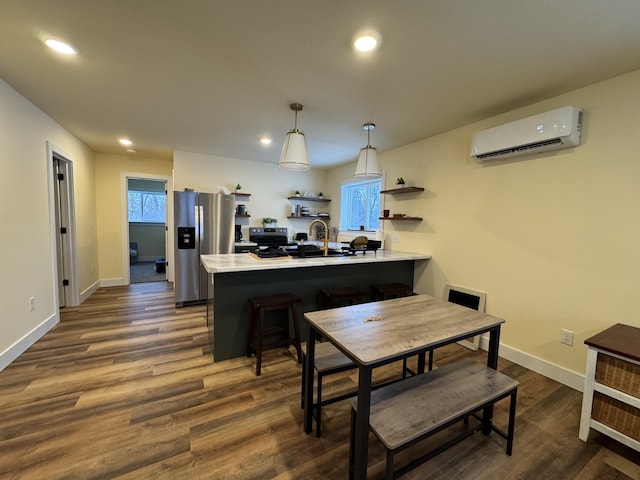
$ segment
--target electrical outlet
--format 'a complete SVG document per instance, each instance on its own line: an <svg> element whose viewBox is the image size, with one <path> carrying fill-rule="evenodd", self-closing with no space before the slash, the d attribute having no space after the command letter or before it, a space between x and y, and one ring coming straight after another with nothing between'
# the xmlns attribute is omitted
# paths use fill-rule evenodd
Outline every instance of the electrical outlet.
<svg viewBox="0 0 640 480"><path fill-rule="evenodd" d="M561 343L572 347L573 343L574 332L564 329L562 329L561 332L561 340L560 338Z"/></svg>
<svg viewBox="0 0 640 480"><path fill-rule="evenodd" d="M392 235L392 242L398 242L398 236L396 235Z"/></svg>
<svg viewBox="0 0 640 480"><path fill-rule="evenodd" d="M29 311L34 311L35 309L35 298L33 297L29 297L28 302L28 307Z"/></svg>

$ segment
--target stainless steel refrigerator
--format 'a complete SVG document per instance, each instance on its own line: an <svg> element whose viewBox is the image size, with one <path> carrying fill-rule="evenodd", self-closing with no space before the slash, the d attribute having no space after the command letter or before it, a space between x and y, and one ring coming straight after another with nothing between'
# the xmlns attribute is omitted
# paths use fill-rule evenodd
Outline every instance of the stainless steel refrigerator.
<svg viewBox="0 0 640 480"><path fill-rule="evenodd" d="M201 265L200 256L206 254L234 253L235 241L234 235L235 213L235 195L214 194L197 192L187 190L174 192L175 255L174 259L175 267L174 287L176 307L194 303L200 303L206 300L208 288L208 274Z"/></svg>

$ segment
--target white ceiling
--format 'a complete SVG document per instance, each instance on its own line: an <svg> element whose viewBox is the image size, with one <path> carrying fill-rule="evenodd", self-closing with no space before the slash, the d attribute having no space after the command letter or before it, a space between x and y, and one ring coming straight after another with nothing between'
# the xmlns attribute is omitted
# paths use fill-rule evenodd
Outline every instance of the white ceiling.
<svg viewBox="0 0 640 480"><path fill-rule="evenodd" d="M125 153L116 138L128 135L142 157L170 158L174 149L277 164L285 132L294 126L289 102L303 103L297 126L306 133L311 166L325 168L354 160L367 138L361 124L376 122L371 143L383 151L640 68L640 0L207 0L0 0L0 73L3 79L97 152ZM382 34L382 47L373 55L356 55L350 45L353 34L369 27ZM65 40L80 50L76 58L63 58L42 46L41 40L50 36ZM275 143L265 148L257 142L261 135L271 135Z"/></svg>

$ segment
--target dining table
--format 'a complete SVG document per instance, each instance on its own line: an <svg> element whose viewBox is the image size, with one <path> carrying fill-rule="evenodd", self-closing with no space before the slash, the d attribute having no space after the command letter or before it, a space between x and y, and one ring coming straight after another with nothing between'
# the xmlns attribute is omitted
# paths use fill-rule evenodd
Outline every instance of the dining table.
<svg viewBox="0 0 640 480"><path fill-rule="evenodd" d="M417 355L423 359L426 353L472 336L489 333L487 367L497 369L500 332L503 319L424 294L304 313L308 326L307 352L305 369L304 414L304 432L308 434L312 431L312 417L315 344L317 337L330 342L354 362L358 370L357 409L358 413L355 425L354 458L353 471L349 472L349 478L366 479L367 467L371 384L373 368ZM483 412L483 420L490 420L493 414L493 407L488 407ZM424 359L418 364L417 374L424 372ZM490 425L490 421L483 421L483 425Z"/></svg>

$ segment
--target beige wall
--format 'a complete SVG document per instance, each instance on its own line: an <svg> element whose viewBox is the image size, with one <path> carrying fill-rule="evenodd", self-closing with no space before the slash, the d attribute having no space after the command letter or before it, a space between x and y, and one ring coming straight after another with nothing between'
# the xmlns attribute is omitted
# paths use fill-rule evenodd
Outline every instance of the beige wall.
<svg viewBox="0 0 640 480"><path fill-rule="evenodd" d="M303 191L323 192L327 198L332 198L327 194L326 183L326 172L314 169L304 172L294 172L277 169L278 151L274 152L274 164L176 151L174 155L174 180L175 190L190 188L196 191L213 192L217 186L223 186L232 191L239 182L243 192L251 193L251 197L239 199L238 203L245 204L251 218L237 221L243 226L243 233L246 239L248 226L262 226L263 217L274 217L278 219L278 226L287 227L290 233L308 230L309 221L302 219L286 219L291 213L291 203L286 198L294 194L295 190Z"/></svg>
<svg viewBox="0 0 640 480"><path fill-rule="evenodd" d="M123 283L128 274L124 269L128 267L129 259L128 244L123 241L127 232L122 229L128 225L126 215L126 177L145 178L172 177L172 161L137 157L137 156L96 153L95 158L96 184L96 194L99 240L99 256L100 278L103 285L118 285ZM168 191L172 189L170 180L167 186Z"/></svg>
<svg viewBox="0 0 640 480"><path fill-rule="evenodd" d="M386 248L429 253L434 255L415 290L440 296L446 282L487 291L487 312L506 318L502 352L520 354L569 371L584 372L585 338L616 322L640 326L634 307L634 287L640 283L639 223L640 191L637 186L640 170L636 139L640 116L640 70L586 88L381 154L380 161L387 174L387 189L398 175L427 190L409 199L385 198L388 209L424 217L423 223L385 222ZM53 245L52 241L46 149L49 140L73 161L77 235L78 273L81 293L89 290L98 280L122 278L125 261L122 246L122 175L127 172L170 177L172 162L106 154L93 154L89 149L5 83L0 80L0 144L3 149L3 175L0 188L3 258L0 292L4 309L0 321L0 364L45 326L56 320ZM239 181L252 196L245 204L252 215L250 225L259 225L262 216L274 216L294 231L305 231L307 227L287 220L291 205L286 199L295 189L322 191L333 200L330 209L337 225L340 183L351 177L355 163L326 172L313 170L304 174L278 170L276 165L182 152L175 152L175 189L190 188L211 192L218 184L232 188ZM583 143L575 148L482 167L468 156L471 135L476 131L565 105L584 107ZM575 331L574 347L559 344L561 328ZM36 309L30 313L27 308L29 296L36 297Z"/></svg>
<svg viewBox="0 0 640 480"><path fill-rule="evenodd" d="M98 278L97 268L91 273L91 265L97 265L97 245L95 201L93 193L94 183L93 154L88 148L7 84L0 79L0 147L2 151L3 174L0 180L0 222L3 226L0 232L2 251L2 273L0 277L0 297L2 308L0 319L0 370L58 321L57 290L55 279L55 258L51 211L49 199L52 182L47 155L47 142L73 162L75 200L78 279L73 287L79 292L87 290ZM28 297L35 297L35 310L28 311Z"/></svg>
<svg viewBox="0 0 640 480"><path fill-rule="evenodd" d="M592 86L381 154L380 161L387 174L387 188L392 188L395 177L402 176L412 184L425 187L425 192L407 199L386 198L388 209L423 216L423 223L385 222L385 238L396 234L398 243L386 243L391 249L429 253L434 256L417 286L418 292L441 296L446 282L487 292L487 312L507 319L501 339L515 357L524 352L534 362L540 358L544 363L583 373L586 350L583 341L595 333L618 322L640 327L640 318L635 307L635 291L640 282L640 155L636 144L640 120L640 70ZM483 167L469 157L470 137L477 131L566 105L584 108L583 141L578 147ZM575 332L574 347L559 343L562 327ZM329 183L338 183L344 167L330 173Z"/></svg>

